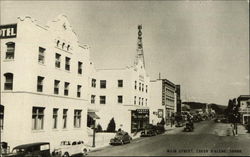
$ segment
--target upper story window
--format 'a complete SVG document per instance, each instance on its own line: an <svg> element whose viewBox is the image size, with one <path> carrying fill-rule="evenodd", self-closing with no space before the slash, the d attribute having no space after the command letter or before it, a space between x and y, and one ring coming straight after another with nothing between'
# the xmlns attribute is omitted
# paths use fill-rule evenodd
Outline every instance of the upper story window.
<svg viewBox="0 0 250 157"><path fill-rule="evenodd" d="M44 64L45 58L45 49L41 47L39 47L39 51L38 62Z"/></svg>
<svg viewBox="0 0 250 157"><path fill-rule="evenodd" d="M69 95L69 84L71 83L65 82L64 85L64 95L67 96Z"/></svg>
<svg viewBox="0 0 250 157"><path fill-rule="evenodd" d="M4 75L5 77L4 90L12 90L13 88L13 74L11 73L5 73Z"/></svg>
<svg viewBox="0 0 250 157"><path fill-rule="evenodd" d="M141 103L142 105L143 107L144 99L143 97Z"/></svg>
<svg viewBox="0 0 250 157"><path fill-rule="evenodd" d="M70 58L69 57L65 57L65 70L68 70L69 72L70 68Z"/></svg>
<svg viewBox="0 0 250 157"><path fill-rule="evenodd" d="M54 108L53 111L53 129L56 129L57 127L58 121L57 123L58 119L58 108Z"/></svg>
<svg viewBox="0 0 250 157"><path fill-rule="evenodd" d="M61 61L61 55L57 53L55 55L55 67L60 68L60 67L61 63L60 65Z"/></svg>
<svg viewBox="0 0 250 157"><path fill-rule="evenodd" d="M139 91L141 91L141 83L139 83Z"/></svg>
<svg viewBox="0 0 250 157"><path fill-rule="evenodd" d="M106 104L106 96L100 96L100 104Z"/></svg>
<svg viewBox="0 0 250 157"><path fill-rule="evenodd" d="M100 80L100 88L106 88L106 80Z"/></svg>
<svg viewBox="0 0 250 157"><path fill-rule="evenodd" d="M142 93L144 90L144 84L142 84Z"/></svg>
<svg viewBox="0 0 250 157"><path fill-rule="evenodd" d="M134 96L134 105L136 105L136 96Z"/></svg>
<svg viewBox="0 0 250 157"><path fill-rule="evenodd" d="M141 97L139 97L139 106L141 102Z"/></svg>
<svg viewBox="0 0 250 157"><path fill-rule="evenodd" d="M147 107L147 99L145 99L145 104Z"/></svg>
<svg viewBox="0 0 250 157"><path fill-rule="evenodd" d="M95 104L95 98L96 96L95 95L91 95L91 104Z"/></svg>
<svg viewBox="0 0 250 157"><path fill-rule="evenodd" d="M148 85L146 85L145 87L145 91L147 94L148 90Z"/></svg>
<svg viewBox="0 0 250 157"><path fill-rule="evenodd" d="M67 46L67 51L69 51L70 47L70 45Z"/></svg>
<svg viewBox="0 0 250 157"><path fill-rule="evenodd" d="M65 43L62 43L62 49L64 49Z"/></svg>
<svg viewBox="0 0 250 157"><path fill-rule="evenodd" d="M135 81L135 86L134 84L135 91L137 88L137 81Z"/></svg>
<svg viewBox="0 0 250 157"><path fill-rule="evenodd" d="M13 42L10 42L6 43L7 48L6 55L5 59L9 60L14 59L15 47L15 43Z"/></svg>
<svg viewBox="0 0 250 157"><path fill-rule="evenodd" d="M43 92L43 85L44 77L38 76L37 79L37 92Z"/></svg>
<svg viewBox="0 0 250 157"><path fill-rule="evenodd" d="M60 81L58 80L54 80L54 94L59 94L59 87Z"/></svg>
<svg viewBox="0 0 250 157"><path fill-rule="evenodd" d="M92 79L91 83L91 87L94 87L95 89L96 85L96 79Z"/></svg>
<svg viewBox="0 0 250 157"><path fill-rule="evenodd" d="M82 62L78 62L78 74L82 74Z"/></svg>
<svg viewBox="0 0 250 157"><path fill-rule="evenodd" d="M81 97L81 88L82 86L81 85L77 85L77 97Z"/></svg>
<svg viewBox="0 0 250 157"><path fill-rule="evenodd" d="M42 130L44 125L44 109L46 108L40 107L33 107L32 110L32 129L35 130Z"/></svg>
<svg viewBox="0 0 250 157"><path fill-rule="evenodd" d="M120 95L116 98L118 98L118 101L117 99L118 103L123 103L123 96Z"/></svg>
<svg viewBox="0 0 250 157"><path fill-rule="evenodd" d="M0 109L0 129L3 130L4 126L4 108L1 104Z"/></svg>
<svg viewBox="0 0 250 157"><path fill-rule="evenodd" d="M57 48L59 46L60 42L61 41L57 40Z"/></svg>
<svg viewBox="0 0 250 157"><path fill-rule="evenodd" d="M123 87L123 80L118 80L118 87Z"/></svg>

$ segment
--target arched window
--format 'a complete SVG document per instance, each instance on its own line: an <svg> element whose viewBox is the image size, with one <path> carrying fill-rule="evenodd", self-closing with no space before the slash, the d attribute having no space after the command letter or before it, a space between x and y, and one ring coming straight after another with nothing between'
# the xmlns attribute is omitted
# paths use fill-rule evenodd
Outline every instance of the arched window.
<svg viewBox="0 0 250 157"><path fill-rule="evenodd" d="M12 90L13 88L13 74L11 73L5 73L4 76L5 76L5 80L4 89L7 90Z"/></svg>
<svg viewBox="0 0 250 157"><path fill-rule="evenodd" d="M67 46L67 51L69 51L70 47L70 45Z"/></svg>
<svg viewBox="0 0 250 157"><path fill-rule="evenodd" d="M15 45L15 43L13 42L8 42L7 44L6 42L7 49L6 54L6 58L4 59L10 59L8 60L13 59L14 59Z"/></svg>
<svg viewBox="0 0 250 157"><path fill-rule="evenodd" d="M57 42L57 48L59 45L60 41L58 39Z"/></svg>
<svg viewBox="0 0 250 157"><path fill-rule="evenodd" d="M64 49L65 43L62 44L62 49Z"/></svg>

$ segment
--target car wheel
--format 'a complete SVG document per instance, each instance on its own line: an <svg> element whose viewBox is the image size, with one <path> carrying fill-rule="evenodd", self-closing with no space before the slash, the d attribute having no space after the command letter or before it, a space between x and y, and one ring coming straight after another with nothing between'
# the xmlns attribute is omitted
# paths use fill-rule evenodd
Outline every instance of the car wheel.
<svg viewBox="0 0 250 157"><path fill-rule="evenodd" d="M69 153L67 152L65 152L63 156L64 157L69 157Z"/></svg>

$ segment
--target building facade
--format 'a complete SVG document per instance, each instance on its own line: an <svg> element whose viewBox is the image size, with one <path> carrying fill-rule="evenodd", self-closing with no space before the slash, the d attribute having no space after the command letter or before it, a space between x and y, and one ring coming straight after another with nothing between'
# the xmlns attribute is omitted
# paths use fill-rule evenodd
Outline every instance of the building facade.
<svg viewBox="0 0 250 157"><path fill-rule="evenodd" d="M36 23L36 21L30 17L19 17L15 29L12 33L16 37L4 38L3 35L11 34L10 31L0 30L7 32L1 36L1 115L2 130L1 135L2 141L6 141L12 149L16 145L33 142L50 142L52 148L64 140L81 140L86 141L87 137L86 124L87 126L87 108L89 101L88 96L88 84L90 76L89 45L80 45L78 41L77 36L73 30L65 15L61 15L49 22L47 26L42 26ZM3 28L8 27L8 25L0 27Z"/></svg>
<svg viewBox="0 0 250 157"><path fill-rule="evenodd" d="M240 107L239 106L239 111L241 115L241 120L242 124L249 124L250 122L250 95L240 95L237 99L237 101Z"/></svg>
<svg viewBox="0 0 250 157"><path fill-rule="evenodd" d="M171 119L177 111L177 102L181 101L178 99L180 98L179 93L176 93L176 85L170 81L166 79L158 79L156 80L151 80L150 83L150 109L152 108L151 112L150 113L151 120L149 121L154 124L155 124L160 122L162 118L166 121L165 122L167 125L171 123Z"/></svg>

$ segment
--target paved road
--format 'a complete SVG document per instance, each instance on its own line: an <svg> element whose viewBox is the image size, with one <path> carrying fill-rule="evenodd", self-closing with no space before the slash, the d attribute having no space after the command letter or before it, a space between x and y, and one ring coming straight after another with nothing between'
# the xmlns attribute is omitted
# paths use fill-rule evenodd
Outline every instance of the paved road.
<svg viewBox="0 0 250 157"><path fill-rule="evenodd" d="M216 123L212 121L204 121L199 123L195 123L195 128L194 132L182 132L183 128L177 128L174 130L169 131L164 134L151 137L140 138L134 140L129 144L118 146L109 146L89 153L88 156L195 156L250 156L250 136L246 135L232 136L227 136L228 129L229 125L221 123Z"/></svg>

